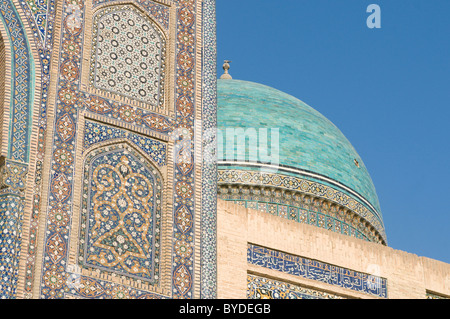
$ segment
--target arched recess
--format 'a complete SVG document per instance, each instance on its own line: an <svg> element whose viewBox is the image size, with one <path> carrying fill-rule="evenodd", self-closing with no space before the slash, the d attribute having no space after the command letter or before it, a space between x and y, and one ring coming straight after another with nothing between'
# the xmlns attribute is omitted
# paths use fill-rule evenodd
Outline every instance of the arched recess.
<svg viewBox="0 0 450 319"><path fill-rule="evenodd" d="M161 286L162 264L165 258L161 255L164 239L163 225L165 201L165 179L164 175L151 160L126 141L122 141L98 146L88 151L85 156L83 170L83 181L81 187L81 204L78 224L79 234L77 251L77 263L80 268L88 270L94 277L97 270L105 274L115 276L123 276L129 279L146 283L152 286Z"/></svg>
<svg viewBox="0 0 450 319"><path fill-rule="evenodd" d="M91 48L88 84L90 91L103 96L110 96L122 100L124 97L126 102L138 105L145 105L151 109L163 109L166 103L168 87L166 81L168 58L168 42L166 34L156 21L140 8L133 3L123 3L119 4L110 4L97 8L92 17L92 38L87 45Z"/></svg>
<svg viewBox="0 0 450 319"><path fill-rule="evenodd" d="M5 0L0 3L0 26L2 58L0 73L2 78L2 94L0 101L1 109L1 143L0 174L0 221L2 237L0 261L0 267L9 275L0 277L0 298L16 298L19 276L19 260L22 238L24 237L22 224L24 219L24 212L29 205L27 199L33 187L26 187L30 158L30 151L36 140L32 132L33 108L36 88L35 83L36 71L34 61L37 55L35 48L31 46L28 40L30 33L21 21L26 21L20 8L11 0Z"/></svg>

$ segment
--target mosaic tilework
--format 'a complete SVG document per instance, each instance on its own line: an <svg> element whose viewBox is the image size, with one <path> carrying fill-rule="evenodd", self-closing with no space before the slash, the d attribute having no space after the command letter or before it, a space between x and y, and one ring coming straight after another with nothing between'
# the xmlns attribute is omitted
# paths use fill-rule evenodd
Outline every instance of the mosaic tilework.
<svg viewBox="0 0 450 319"><path fill-rule="evenodd" d="M117 128L86 120L83 147L86 149L100 142L122 138L126 138L150 156L155 162L161 166L166 166L167 150L167 146L162 142Z"/></svg>
<svg viewBox="0 0 450 319"><path fill-rule="evenodd" d="M260 266L292 275L314 280L359 292L364 293L383 298L387 298L387 281L383 278L355 271L313 260L258 246L250 244L248 246L247 260L249 264Z"/></svg>
<svg viewBox="0 0 450 319"><path fill-rule="evenodd" d="M47 16L48 5L48 1L46 0L27 0L26 2L30 10L34 20L39 32L39 35L42 41L45 41Z"/></svg>
<svg viewBox="0 0 450 319"><path fill-rule="evenodd" d="M53 43L52 42L54 30L55 10L56 9L55 0L24 0L19 2L20 5L25 13L26 18L29 24L28 25L32 32L35 43L40 55L40 61L43 67L43 74L47 73ZM43 81L43 86L47 81ZM42 95L43 98L46 95Z"/></svg>
<svg viewBox="0 0 450 319"><path fill-rule="evenodd" d="M295 285L271 279L248 274L247 277L247 298L250 299L345 299L337 295Z"/></svg>
<svg viewBox="0 0 450 319"><path fill-rule="evenodd" d="M85 164L84 189L83 193L88 195L83 201L79 257L79 261L83 267L100 269L152 282L157 282L159 278L160 233L162 197L162 179L156 169L151 167L149 163L144 164L144 159L130 148L115 146L95 151L87 157Z"/></svg>
<svg viewBox="0 0 450 319"><path fill-rule="evenodd" d="M30 217L29 232L29 244L24 254L26 255L25 288L24 298L31 298L34 276L34 269L36 261L37 235L39 227L39 217L41 213L42 183L43 167L45 137L47 129L47 118L49 91L51 80L50 67L52 59L54 32L55 28L56 7L55 0L47 0L46 24L45 38L42 38L41 30L36 23L27 4L23 0L19 3L26 14L35 42L36 47L39 55L39 60L41 68L41 76L40 88L41 92L38 103L38 107L36 111L38 116L38 146L36 156L36 162L30 165L34 165L35 175L33 190L32 207L32 213ZM48 124L53 125L53 123Z"/></svg>
<svg viewBox="0 0 450 319"><path fill-rule="evenodd" d="M195 46L198 33L202 30L197 30L197 15L199 2L192 0L177 0L177 34L176 57L190 62L177 64L176 71L176 82L175 87L177 118L176 117L177 128L176 132L179 138L174 144L175 163L183 163L185 149L184 141L194 136L193 131L195 124L195 114L197 107L195 97L196 79L196 64L197 47ZM189 161L188 166L182 165L175 165L174 174L175 179L174 190L174 216L185 216L184 220L174 219L174 227L173 231L174 245L172 272L172 298L194 298L194 283L196 279L194 272L194 262L195 250L186 255L181 256L175 247L180 243L194 246L195 231L194 222L201 217L196 215L196 207L201 203L196 203L194 198L195 190L195 161ZM191 143L191 152L195 155L197 145Z"/></svg>
<svg viewBox="0 0 450 319"><path fill-rule="evenodd" d="M450 299L450 297L441 295L431 292L427 291L426 295L426 299Z"/></svg>
<svg viewBox="0 0 450 319"><path fill-rule="evenodd" d="M119 94L157 106L162 106L164 102L164 82L165 74L166 42L163 34L152 21L133 6L126 5L114 7L107 7L97 12L94 18L90 84L97 88Z"/></svg>
<svg viewBox="0 0 450 319"><path fill-rule="evenodd" d="M93 113L105 116L125 123L143 127L167 135L174 130L177 125L175 121L172 118L149 112L138 107L134 107L123 103L121 103L85 93L81 98L86 109ZM183 105L191 111L192 103L186 106L186 99L184 99Z"/></svg>
<svg viewBox="0 0 450 319"><path fill-rule="evenodd" d="M205 0L203 3L203 68L202 78L203 82L203 94L202 99L203 103L202 116L202 151L203 155L202 162L202 207L201 225L202 229L201 236L201 262L202 266L201 287L201 298L216 298L217 282L217 268L216 261L217 257L216 246L216 231L217 227L216 218L217 196L217 160L216 155L217 103L216 84L217 80L216 69L216 31L215 0Z"/></svg>
<svg viewBox="0 0 450 319"><path fill-rule="evenodd" d="M66 165L54 168L50 171L50 184L47 203L41 205L47 210L42 214L47 215L44 244L44 256L42 262L42 271L40 275L40 295L32 297L47 298L63 298L65 291L68 274L65 269L67 262L68 233L70 228L73 198L73 164L75 156L75 143L77 115L77 103L79 96L77 89L78 78L72 74L80 75L80 72L70 71L69 75L58 77L58 89L55 104L55 132L53 136L49 136L54 147L51 151L52 165L57 161L55 156L64 151L66 155ZM82 39L81 35L84 16L82 8L85 4L81 1L74 1L69 4L65 3L59 3L62 7L62 15L61 52L58 60L59 66L63 67L69 63L74 70L78 71L81 57L78 53L81 49ZM31 298L32 284L28 276L26 284L27 297ZM53 215L58 216L58 211L66 214L62 220L52 217ZM34 262L27 266L34 269ZM50 213L55 210L55 214Z"/></svg>
<svg viewBox="0 0 450 319"><path fill-rule="evenodd" d="M167 297L159 294L146 291L115 283L102 280L96 279L81 275L78 271L74 271L72 265L67 265L67 273L63 266L58 267L54 266L51 271L47 272L43 279L45 283L42 293L48 298L81 299L163 299L167 299Z"/></svg>
<svg viewBox="0 0 450 319"><path fill-rule="evenodd" d="M254 196L253 198L237 199L235 195L224 195L219 192L219 198L233 202L244 207L269 213L273 215L277 216L298 222L315 226L342 234L369 241L376 242L380 240L371 232L367 229L365 224L361 222L359 216L341 211L330 209L324 209L321 204L316 205L307 203L301 206L286 205L275 202L260 201L256 200L258 196Z"/></svg>
<svg viewBox="0 0 450 319"><path fill-rule="evenodd" d="M54 184L50 197L63 199L68 188L70 196L65 200L69 212L71 203L71 171L73 172L74 145L73 138L76 133L76 115L75 108L79 107L80 98L90 99L92 96L77 91L76 87L68 84L76 82L79 69L81 64L77 57L82 41L82 25L85 7L83 1L74 0L69 3L61 3L63 15L63 31L61 41L63 49L60 55L61 60L60 64L63 77L59 82L59 90L56 105L57 116L55 124L69 124L65 126L59 126L54 142L56 149L54 163L56 169L52 174L52 179L59 182ZM47 207L41 203L40 192L44 152L43 146L46 129L47 104L48 100L49 68L52 49L53 30L55 15L55 1L49 0L48 4L46 37L43 42L37 42L42 33L30 15L28 18L37 43L42 70L41 105L39 116L38 149L35 180L36 184L33 200L33 210L30 227L30 241L27 253L25 290L27 298L31 297L34 269L36 258L36 237L40 212L39 207ZM119 103L108 101L113 107L108 116L123 120L120 115L136 113L137 117L132 121L138 125L144 125L158 132L169 133L178 125L188 127L192 126L194 110L193 91L188 84L193 81L195 72L194 64L186 64L177 71L177 77L182 77L177 84L180 93L177 103L177 121L140 110L136 108L130 113L128 106ZM192 38L193 32L185 33L190 29L195 29L195 22L196 2L180 0L176 15L181 18L177 27L186 32L178 39L177 54L186 61L193 61L196 54L194 47L185 46ZM174 269L174 273L183 276L187 272L190 277L187 282L181 278L175 278L174 285L176 292L188 297L192 290L185 287L191 287L192 269L189 265L190 261L185 258ZM163 27L168 28L168 11L166 6L144 0L137 0L145 8L154 16L159 15L157 20ZM183 216L183 224L173 226L185 233L191 230L184 225L192 225L194 217L193 212L193 203L187 202L177 212L177 216ZM49 282L42 285L41 297L49 297L62 296L63 291L68 292L65 287L59 290ZM57 278L52 276L56 264L50 267L50 263L44 263L43 273L45 278ZM194 170L183 168L178 172L191 176ZM55 229L51 226L45 232L48 239ZM30 11L25 2L21 2L25 12ZM65 226L56 230L62 234L65 230ZM211 206L207 213L209 217L214 210ZM187 177L188 184L195 180L191 177ZM64 278L68 274L63 272L58 277ZM105 298L109 292L107 288L104 293ZM180 202L186 202L186 198L181 198ZM67 163L69 167L65 167L62 163ZM211 263L207 263L206 267L211 267ZM66 204L58 202L58 206ZM128 121L131 117L125 117ZM178 178L184 175L177 175ZM192 256L187 259L192 260Z"/></svg>
<svg viewBox="0 0 450 319"><path fill-rule="evenodd" d="M376 215L364 205L342 192L336 190L321 183L313 182L305 179L292 176L254 171L231 169L219 169L218 174L218 181L219 185L234 184L251 185L258 186L283 188L289 190L298 191L302 193L311 195L329 200L345 207L351 210L370 223L379 233L386 243L386 237L384 225Z"/></svg>
<svg viewBox="0 0 450 319"><path fill-rule="evenodd" d="M33 80L34 64L26 35L19 16L13 4L9 0L0 2L0 10L11 44L12 51L11 54L11 74L15 74L12 82L11 93L10 118L15 120L11 122L9 137L8 158L18 161L28 162L29 157L30 134L29 129L31 122L31 106L33 99Z"/></svg>
<svg viewBox="0 0 450 319"><path fill-rule="evenodd" d="M36 74L36 78L40 76L40 93L38 105L35 111L38 116L38 145L35 163L30 164L34 166L35 172L35 176L33 188L32 209L28 231L29 233L29 243L24 255L26 256L25 287L25 294L18 297L31 298L32 285L34 278L34 268L36 260L36 254L38 225L41 203L43 167L44 149L44 139L47 128L47 112L50 82L50 70L54 41L54 37L56 10L56 0L29 0L25 1L18 1L28 21L28 26L32 34L39 58L36 62L40 64L41 74Z"/></svg>
<svg viewBox="0 0 450 319"><path fill-rule="evenodd" d="M0 257L0 299L8 299L16 297L17 280L21 237L23 207L24 203L23 198L17 195L0 194L0 246L1 250Z"/></svg>
<svg viewBox="0 0 450 319"><path fill-rule="evenodd" d="M197 54L196 37L201 35L201 30L197 30L196 15L198 2L191 0L178 0L176 8L176 61L190 61L190 63L180 63L175 70L175 119L171 120L145 111L139 108L130 108L126 105L117 102L118 111L111 110L103 114L116 118L121 116L120 109L126 108L127 112L121 112L136 115L128 124L139 122L158 132L170 133L176 129L181 138L175 140L174 155L175 166L173 172L174 186L173 205L174 209L172 270L170 275L172 286L170 296L174 298L192 298L194 293L194 283L200 267L194 263L195 256L200 256L199 252L195 251L194 239L197 231L193 226L201 216L194 213L202 210L196 208L195 195L199 193L200 181L196 181L195 161L183 162L186 153L182 136L193 136L195 112L200 110L195 98L196 90L200 86L196 82L196 61ZM76 50L80 50L83 42L83 30L86 8L82 0L61 3L62 15L61 51L58 61L60 68L64 68L64 76L59 77L55 105L55 134L50 137L54 147L51 151L52 162L56 162L56 155L64 148L72 156L65 156L69 161L69 166L73 165L76 144L74 139L77 134L77 111L86 105L84 102L95 97L78 90L79 76L79 68L82 64L79 55L75 54ZM69 224L63 227L54 227L55 222L48 219L45 224L44 253L41 275L40 298L61 298L68 291L64 280L69 277L66 269L68 240L63 234L69 229L73 202L73 171L63 170L61 164L58 169L51 171L48 204L41 207L64 207L69 215ZM50 244L57 233L59 234L58 247ZM195 155L197 145L193 144L191 148ZM189 245L193 250L181 249ZM107 100L108 105L113 105L113 101ZM54 253L58 258L51 258ZM61 284L54 285L55 280Z"/></svg>
<svg viewBox="0 0 450 319"><path fill-rule="evenodd" d="M77 273L69 273L68 278L64 277L65 281L60 280L60 285L65 286L64 290L64 294L60 294L65 298L88 299L167 299L167 297L156 293L147 292L145 291L106 281L98 280L81 275Z"/></svg>
<svg viewBox="0 0 450 319"><path fill-rule="evenodd" d="M169 11L168 7L159 3L154 2L145 0L136 0L135 2L145 9L147 13L153 17L158 22L167 30L169 27ZM92 2L94 7L107 3L110 0L93 0Z"/></svg>
<svg viewBox="0 0 450 319"><path fill-rule="evenodd" d="M28 165L23 163L17 162L1 157L0 160L0 188L6 191L10 194L23 195L22 192L25 189L26 177L28 169Z"/></svg>

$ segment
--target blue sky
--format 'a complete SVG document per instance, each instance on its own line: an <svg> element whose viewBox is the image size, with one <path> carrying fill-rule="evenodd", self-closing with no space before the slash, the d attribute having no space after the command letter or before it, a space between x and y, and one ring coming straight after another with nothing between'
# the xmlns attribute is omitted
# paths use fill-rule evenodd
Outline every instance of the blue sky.
<svg viewBox="0 0 450 319"><path fill-rule="evenodd" d="M450 263L450 118L450 1L446 0L371 0L286 0L282 1L260 0L217 0L218 76L224 72L221 67L224 59L232 60L230 72L233 78L261 83L279 89L296 97L318 110L340 129L358 151L370 173L377 190L390 247ZM381 9L381 29L369 29L365 22L369 15L366 11L368 4L378 4Z"/></svg>

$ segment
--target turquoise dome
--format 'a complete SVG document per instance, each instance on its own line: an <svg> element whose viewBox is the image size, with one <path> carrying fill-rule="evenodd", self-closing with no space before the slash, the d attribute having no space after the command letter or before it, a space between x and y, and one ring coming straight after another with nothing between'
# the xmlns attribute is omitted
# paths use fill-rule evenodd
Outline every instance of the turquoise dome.
<svg viewBox="0 0 450 319"><path fill-rule="evenodd" d="M218 98L218 128L224 136L227 128L241 128L245 129L274 128L279 128L279 165L286 174L302 174L304 178L316 181L343 192L361 202L376 215L382 225L382 219L377 194L371 178L362 160L352 145L336 126L316 110L294 97L278 90L264 85L246 81L226 79L219 79L217 88ZM227 156L225 145L222 152L218 153L219 169L232 165L239 166L239 160L235 158L235 165ZM256 169L249 166L241 166L240 169ZM246 152L250 151L247 146Z"/></svg>

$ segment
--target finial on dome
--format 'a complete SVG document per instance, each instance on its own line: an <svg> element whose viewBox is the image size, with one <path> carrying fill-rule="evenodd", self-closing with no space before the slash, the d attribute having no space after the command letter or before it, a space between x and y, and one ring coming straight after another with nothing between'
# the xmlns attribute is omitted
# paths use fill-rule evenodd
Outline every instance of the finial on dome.
<svg viewBox="0 0 450 319"><path fill-rule="evenodd" d="M221 79L232 79L232 77L228 72L229 68L230 70L230 66L229 62L230 63L233 61L225 60L223 65L224 73L220 78Z"/></svg>

